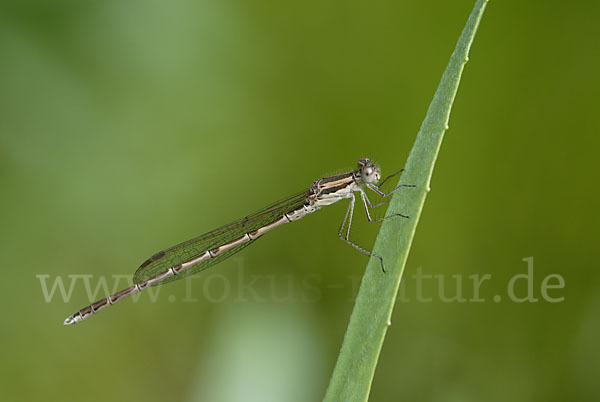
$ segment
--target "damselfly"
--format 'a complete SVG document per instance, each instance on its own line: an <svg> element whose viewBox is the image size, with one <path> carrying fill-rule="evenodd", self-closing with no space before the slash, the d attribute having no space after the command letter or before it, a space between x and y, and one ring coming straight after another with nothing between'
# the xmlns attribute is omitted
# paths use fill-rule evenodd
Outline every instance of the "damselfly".
<svg viewBox="0 0 600 402"><path fill-rule="evenodd" d="M382 197L386 197L402 187L414 187L414 185L401 184L385 194L379 189L387 180L401 172L397 172L389 176L379 184L381 172L368 157L358 160L358 169L343 174L322 178L312 183L310 188L271 205L251 215L198 237L157 253L142 263L135 273L133 279L134 285L98 301L82 309L65 319L64 326L77 323L129 296L138 293L151 286L175 281L204 270L220 262L236 253L266 233L284 224L298 220L318 210L324 206L330 205L343 199L351 199L338 235L343 241L362 253L379 259L385 273L382 257L360 247L349 240L349 236L355 202L355 192L359 193L369 222L376 222L393 217L409 217L398 213L377 219L371 219L370 210L385 203L372 204L364 190L368 188Z"/></svg>

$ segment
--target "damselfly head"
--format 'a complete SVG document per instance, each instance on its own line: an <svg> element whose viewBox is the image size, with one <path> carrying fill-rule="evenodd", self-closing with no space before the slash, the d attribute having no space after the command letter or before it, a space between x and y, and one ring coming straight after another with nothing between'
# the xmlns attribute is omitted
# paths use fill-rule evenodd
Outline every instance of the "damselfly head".
<svg viewBox="0 0 600 402"><path fill-rule="evenodd" d="M380 179L381 174L380 169L375 166L369 158L363 158L358 161L358 167L361 178L364 183L369 183L373 184L377 183Z"/></svg>

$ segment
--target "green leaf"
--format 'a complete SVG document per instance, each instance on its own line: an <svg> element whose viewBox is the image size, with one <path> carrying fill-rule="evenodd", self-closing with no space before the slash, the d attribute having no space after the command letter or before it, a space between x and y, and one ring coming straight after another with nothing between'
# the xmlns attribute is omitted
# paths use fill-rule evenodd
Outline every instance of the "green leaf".
<svg viewBox="0 0 600 402"><path fill-rule="evenodd" d="M429 187L434 166L449 119L450 112L458 87L463 69L468 59L468 53L488 0L478 0L475 5L442 77L406 163L400 183L415 184L416 188L401 189L392 196L387 214L398 212L409 215L410 219L395 218L386 220L382 225L374 247L374 252L383 258L387 273L382 273L379 259L371 258L366 269L339 356L324 401L364 401L368 398L375 369L387 329L391 324L391 315L405 264Z"/></svg>

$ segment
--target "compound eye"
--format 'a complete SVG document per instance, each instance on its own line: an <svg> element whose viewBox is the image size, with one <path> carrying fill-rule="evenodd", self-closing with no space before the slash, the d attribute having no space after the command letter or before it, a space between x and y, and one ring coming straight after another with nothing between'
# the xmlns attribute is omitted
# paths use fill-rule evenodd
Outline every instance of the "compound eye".
<svg viewBox="0 0 600 402"><path fill-rule="evenodd" d="M369 167L369 169L368 167L365 171L365 175L367 176L369 176L373 173L373 169Z"/></svg>

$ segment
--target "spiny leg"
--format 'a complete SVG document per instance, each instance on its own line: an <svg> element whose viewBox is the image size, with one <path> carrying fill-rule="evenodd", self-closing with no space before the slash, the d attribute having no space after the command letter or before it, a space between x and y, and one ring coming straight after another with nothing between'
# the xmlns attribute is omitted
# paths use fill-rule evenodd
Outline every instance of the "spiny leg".
<svg viewBox="0 0 600 402"><path fill-rule="evenodd" d="M403 169L400 170L388 176L376 186L379 188L386 182L390 179L402 172L405 170Z"/></svg>
<svg viewBox="0 0 600 402"><path fill-rule="evenodd" d="M386 273L383 263L382 257L362 248L349 240L349 237L353 214L354 208L355 198L353 193L350 202L343 221L338 232L338 237L355 249L364 254L370 257L377 257L380 261L381 267L383 272ZM342 235L344 227L347 221L348 224L345 235Z"/></svg>
<svg viewBox="0 0 600 402"><path fill-rule="evenodd" d="M416 187L416 185L401 184L396 187L387 193L382 192L379 188L381 186L379 186L372 184L367 184L367 187L378 194L379 195L384 198L390 195L399 189L403 187Z"/></svg>
<svg viewBox="0 0 600 402"><path fill-rule="evenodd" d="M350 203L349 206L347 210L344 218L338 232L338 237L342 238L343 237L342 234L350 213L351 209L351 207L353 203L351 201L351 205Z"/></svg>
<svg viewBox="0 0 600 402"><path fill-rule="evenodd" d="M376 208L378 207L389 203L391 199L388 199L376 204L371 204L371 203L367 195L367 199L368 203L370 209Z"/></svg>
<svg viewBox="0 0 600 402"><path fill-rule="evenodd" d="M365 192L361 191L361 197L366 214L368 221L372 223L379 222L380 222L389 218L395 217L398 216L405 218L410 218L407 216L402 214L396 213L393 214L382 218L374 219L371 218L369 210L382 204L383 203L376 204L374 207L371 203L368 197Z"/></svg>

